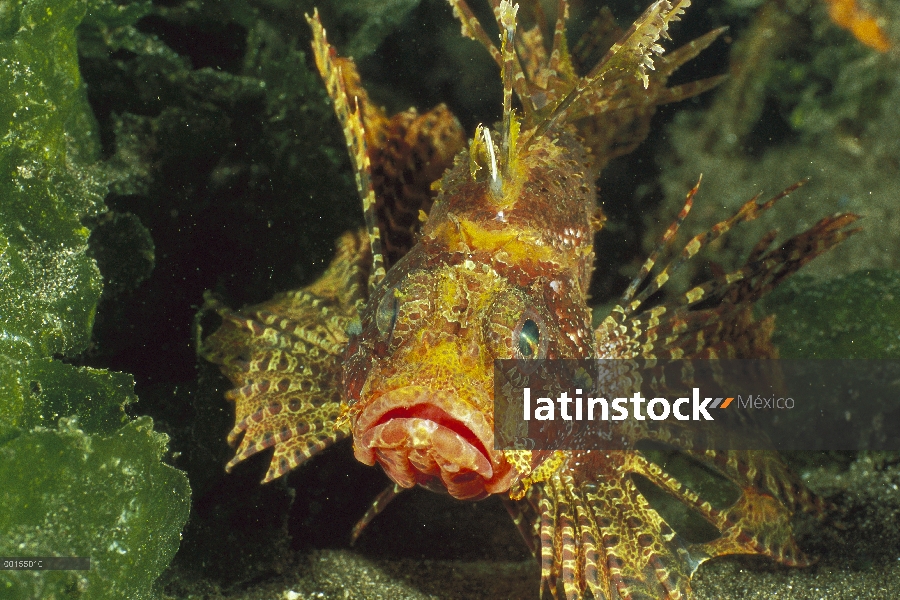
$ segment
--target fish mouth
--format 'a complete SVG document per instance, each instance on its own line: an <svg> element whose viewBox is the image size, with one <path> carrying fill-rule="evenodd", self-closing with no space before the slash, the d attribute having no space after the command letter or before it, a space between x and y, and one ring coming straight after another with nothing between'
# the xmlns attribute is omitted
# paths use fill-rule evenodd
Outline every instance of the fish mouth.
<svg viewBox="0 0 900 600"><path fill-rule="evenodd" d="M386 392L370 402L357 418L354 428L354 451L357 459L366 464L381 463L386 473L399 485L409 488L417 484L435 491L445 491L457 499L475 499L508 490L514 474L500 452L493 449L493 430L485 415L452 393L432 391L424 387L410 386Z"/></svg>

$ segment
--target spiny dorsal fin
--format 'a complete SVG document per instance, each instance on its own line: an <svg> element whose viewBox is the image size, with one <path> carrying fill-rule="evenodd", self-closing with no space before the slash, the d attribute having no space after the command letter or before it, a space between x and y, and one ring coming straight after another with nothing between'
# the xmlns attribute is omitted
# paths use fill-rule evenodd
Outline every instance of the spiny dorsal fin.
<svg viewBox="0 0 900 600"><path fill-rule="evenodd" d="M334 104L335 112L342 126L355 171L357 185L374 256L371 284L376 285L385 271L398 261L414 244L421 225L419 211L429 212L437 191L432 185L452 163L453 159L463 147L465 137L461 125L446 106L442 104L420 114L414 107L390 116L369 98L352 59L339 56L326 40L324 31L314 14L310 21L313 31L313 48L318 66Z"/></svg>
<svg viewBox="0 0 900 600"><path fill-rule="evenodd" d="M334 103L335 112L341 124L354 168L357 189L362 201L366 227L370 242L373 262L369 282L370 290L377 286L385 275L385 270L381 239L381 233L376 220L376 198L371 179L371 166L367 144L363 117L364 109L362 105L365 99L357 97L350 98L347 91L341 64L333 47L327 42L325 30L321 23L316 9L313 16L306 16L314 34L312 46L317 67L325 83L329 95Z"/></svg>
<svg viewBox="0 0 900 600"><path fill-rule="evenodd" d="M679 20L680 16L690 4L690 0L677 0L674 5L668 0L657 0L638 19L629 29L620 41L613 45L601 61L560 100L545 119L538 125L526 144L526 147L556 123L564 120L570 108L587 95L596 87L614 78L619 80L623 75L638 78L646 88L649 84L648 70L654 68L653 55L659 55L664 51L657 41L662 37L668 38L668 27L671 22Z"/></svg>
<svg viewBox="0 0 900 600"><path fill-rule="evenodd" d="M525 78L515 53L516 14L518 10L518 4L512 5L506 0L502 0L499 5L498 17L501 27L501 52L503 60L502 70L503 88L503 105L502 138L501 147L504 155L502 169L504 178L508 178L510 174L510 167L514 150L514 141L509 138L513 119L511 102L513 89L513 78Z"/></svg>

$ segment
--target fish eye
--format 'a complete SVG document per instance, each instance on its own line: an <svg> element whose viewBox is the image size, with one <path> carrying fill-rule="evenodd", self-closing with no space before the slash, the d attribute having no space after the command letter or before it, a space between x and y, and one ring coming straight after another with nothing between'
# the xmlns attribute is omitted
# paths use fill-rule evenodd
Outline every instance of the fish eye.
<svg viewBox="0 0 900 600"><path fill-rule="evenodd" d="M535 356L539 350L540 332L536 323L532 319L528 319L523 322L518 337L518 352L525 358L531 358Z"/></svg>
<svg viewBox="0 0 900 600"><path fill-rule="evenodd" d="M521 317L516 327L513 332L513 346L520 358L529 359L544 358L546 353L547 345L546 335L542 335L543 325L543 320L534 310L527 310Z"/></svg>
<svg viewBox="0 0 900 600"><path fill-rule="evenodd" d="M376 313L375 318L376 325L380 334L385 341L389 340L395 326L399 310L399 301L396 294L396 288L392 287L383 297L379 303Z"/></svg>

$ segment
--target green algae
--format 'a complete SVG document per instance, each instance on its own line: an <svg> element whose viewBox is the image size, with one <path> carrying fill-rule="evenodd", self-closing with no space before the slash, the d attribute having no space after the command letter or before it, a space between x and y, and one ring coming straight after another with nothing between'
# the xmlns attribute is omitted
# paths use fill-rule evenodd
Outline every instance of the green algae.
<svg viewBox="0 0 900 600"><path fill-rule="evenodd" d="M89 254L96 262L104 276L104 296L111 297L130 292L151 275L155 264L155 246L149 231L134 214L109 211L91 223L92 227Z"/></svg>
<svg viewBox="0 0 900 600"><path fill-rule="evenodd" d="M852 359L900 359L900 273L889 270L860 271L825 281L816 281L808 276L797 276L782 285L762 302L763 310L776 315L776 329L773 339L783 358Z"/></svg>
<svg viewBox="0 0 900 600"><path fill-rule="evenodd" d="M132 390L134 384L130 375L83 367L79 368L54 359L42 358L7 365L3 372L8 378L4 387L3 403L0 407L0 427L30 430L36 427L54 427L60 418L77 416L80 428L89 433L110 434L129 422L123 407L135 400Z"/></svg>
<svg viewBox="0 0 900 600"><path fill-rule="evenodd" d="M76 46L76 28L85 17L95 23L116 24L136 19L145 10L138 5L119 6L105 1L31 0L0 6L0 284L0 532L0 556L89 556L90 571L3 571L0 575L0 594L5 598L155 598L152 585L179 547L180 532L187 518L190 492L185 474L163 463L169 437L154 431L149 416L131 421L123 408L135 400L131 375L65 364L60 358L76 356L88 347L103 281L88 248L89 228L84 224L105 212L104 198L110 178L99 163L100 145L80 74Z"/></svg>
<svg viewBox="0 0 900 600"><path fill-rule="evenodd" d="M107 436L89 434L79 428L77 418L60 420L58 429L35 428L0 446L0 478L5 484L0 492L0 528L8 533L0 541L0 554L7 556L91 556L90 571L7 571L0 583L5 598L155 598L151 586L178 549L181 528L188 515L189 489L184 474L160 462L168 444L168 437L153 431L151 418L143 416Z"/></svg>
<svg viewBox="0 0 900 600"><path fill-rule="evenodd" d="M21 359L83 349L89 340L96 302L101 290L101 276L93 261L86 256L88 231L79 219L103 211L104 182L102 176L89 165L97 158L98 144L92 130L92 119L81 85L75 50L75 27L89 7L86 3L38 1L21 4L15 14L16 28L8 27L0 42L0 146L0 277L4 284L0 290L0 354Z"/></svg>

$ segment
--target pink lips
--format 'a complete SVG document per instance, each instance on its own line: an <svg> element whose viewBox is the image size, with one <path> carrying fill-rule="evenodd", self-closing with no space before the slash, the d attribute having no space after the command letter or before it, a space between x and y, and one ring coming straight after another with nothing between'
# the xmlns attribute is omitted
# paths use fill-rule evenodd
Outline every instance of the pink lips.
<svg viewBox="0 0 900 600"><path fill-rule="evenodd" d="M493 450L493 433L486 416L455 397L455 393L435 392L421 386L411 386L390 391L378 397L359 415L354 428L354 451L358 460L371 466L377 460L396 483L408 488L418 484L433 490L444 489L457 499L476 499L508 489L515 474L497 450Z"/></svg>

